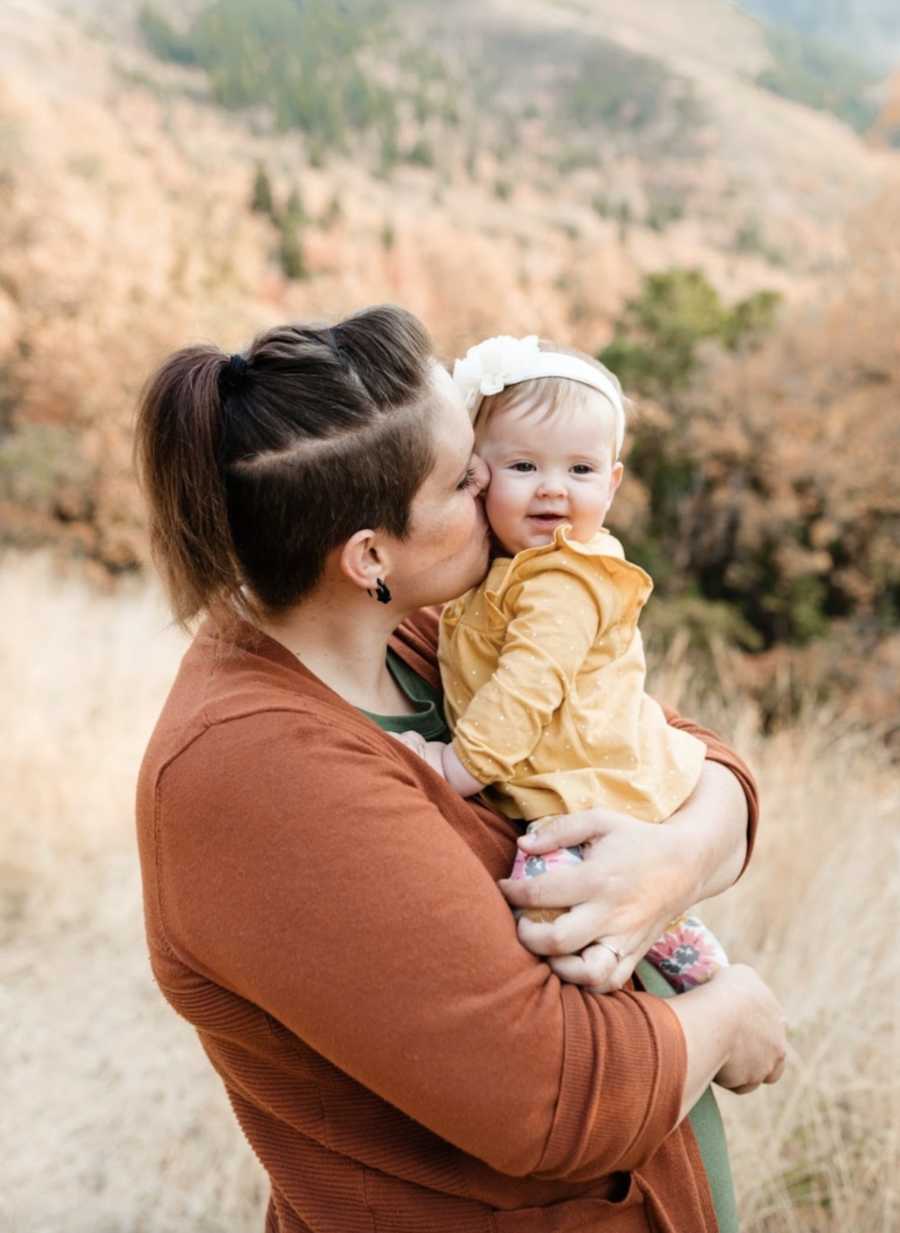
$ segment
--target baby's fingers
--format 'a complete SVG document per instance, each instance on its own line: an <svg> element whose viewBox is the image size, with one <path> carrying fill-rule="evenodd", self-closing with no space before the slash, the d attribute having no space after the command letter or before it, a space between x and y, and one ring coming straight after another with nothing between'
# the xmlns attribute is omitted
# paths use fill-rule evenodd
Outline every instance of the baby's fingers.
<svg viewBox="0 0 900 1233"><path fill-rule="evenodd" d="M425 738L419 733L413 730L400 733L390 732L389 735L402 744L416 753L421 757L425 757L426 743Z"/></svg>

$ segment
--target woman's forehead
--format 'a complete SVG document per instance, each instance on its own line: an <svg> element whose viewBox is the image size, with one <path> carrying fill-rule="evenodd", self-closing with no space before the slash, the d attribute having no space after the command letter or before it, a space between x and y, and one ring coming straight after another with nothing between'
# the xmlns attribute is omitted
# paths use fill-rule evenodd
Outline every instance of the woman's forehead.
<svg viewBox="0 0 900 1233"><path fill-rule="evenodd" d="M473 450L474 436L469 416L461 394L449 373L436 362L432 374L433 386L436 394L433 421L434 441L437 457L437 470L441 465L442 461L446 462L449 469L458 468L467 460Z"/></svg>
<svg viewBox="0 0 900 1233"><path fill-rule="evenodd" d="M449 372L439 361L434 360L431 367L431 374L432 384L440 400L449 402L457 405L465 411L462 393Z"/></svg>

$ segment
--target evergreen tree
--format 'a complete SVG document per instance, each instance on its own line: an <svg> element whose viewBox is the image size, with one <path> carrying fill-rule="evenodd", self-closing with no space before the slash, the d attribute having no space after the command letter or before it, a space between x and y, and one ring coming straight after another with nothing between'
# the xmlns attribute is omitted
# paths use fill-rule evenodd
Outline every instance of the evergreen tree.
<svg viewBox="0 0 900 1233"><path fill-rule="evenodd" d="M305 279L309 276L300 229L289 221L286 217L282 217L278 224L279 230L279 247L278 252L279 262L286 277L293 280L300 280Z"/></svg>
<svg viewBox="0 0 900 1233"><path fill-rule="evenodd" d="M773 291L758 292L730 308L723 304L715 288L699 269L675 269L646 276L638 297L630 301L616 326L613 340L601 354L600 359L615 371L626 387L668 403L689 384L698 367L700 343L714 339L731 351L749 345L771 328L780 297Z"/></svg>
<svg viewBox="0 0 900 1233"><path fill-rule="evenodd" d="M692 384L702 363L702 346L713 343L734 352L752 345L773 325L779 296L770 290L757 293L731 307L723 304L715 288L699 269L675 269L646 276L638 296L627 303L610 344L598 357L616 373L627 391L653 398L666 410L658 422L637 425L629 435L628 469L642 482L649 499L644 539L631 544L637 560L648 568L662 590L679 574L678 556L688 538L683 523L692 502L703 483L702 461L689 442ZM700 579L706 599L723 598L702 574Z"/></svg>
<svg viewBox="0 0 900 1233"><path fill-rule="evenodd" d="M275 217L275 208L271 182L267 172L262 163L257 163L252 192L251 203L251 209L255 212L264 214L274 221Z"/></svg>
<svg viewBox="0 0 900 1233"><path fill-rule="evenodd" d="M302 226L307 220L307 215L299 189L295 184L290 191L285 207L284 216L286 221L290 221L295 226Z"/></svg>

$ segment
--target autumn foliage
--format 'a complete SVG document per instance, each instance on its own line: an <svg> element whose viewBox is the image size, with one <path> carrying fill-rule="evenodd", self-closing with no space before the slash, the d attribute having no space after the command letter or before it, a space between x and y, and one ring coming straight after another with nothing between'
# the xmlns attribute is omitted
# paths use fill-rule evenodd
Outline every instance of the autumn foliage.
<svg viewBox="0 0 900 1233"><path fill-rule="evenodd" d="M891 670L900 601L897 482L900 307L899 204L893 184L851 220L842 254L810 284L757 252L697 248L695 263L668 255L685 252L691 219L643 225L589 185L582 188L580 164L560 165L553 192L542 198L512 144L451 168L440 142L438 165L409 164L394 184L375 150L376 171L347 162L322 168L285 138L249 135L245 121L191 101L180 82L166 94L165 77L150 81L61 26L49 32L79 67L77 91L40 92L23 72L0 89L0 522L3 541L29 546L53 543L103 577L142 569L146 558L141 505L131 468L131 423L141 383L166 353L190 340L211 339L232 350L278 319L330 319L369 301L396 299L423 316L448 357L487 332L538 333L605 354L638 402L629 435L629 480L616 504L616 528L658 581L650 619L664 638L684 632L715 656L723 646L739 647L748 682L762 695L784 668L850 689L861 678L887 724L889 703L880 683ZM553 215L560 184L570 190L574 223ZM498 176L476 192L468 177L480 168ZM601 106L599 124L612 124L618 112ZM434 120L426 107L418 135Z"/></svg>

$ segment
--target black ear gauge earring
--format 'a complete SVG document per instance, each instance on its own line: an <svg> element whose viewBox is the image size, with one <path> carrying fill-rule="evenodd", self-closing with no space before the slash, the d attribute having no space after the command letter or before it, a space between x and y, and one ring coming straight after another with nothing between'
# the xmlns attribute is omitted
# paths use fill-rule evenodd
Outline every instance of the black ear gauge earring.
<svg viewBox="0 0 900 1233"><path fill-rule="evenodd" d="M382 578L376 579L376 586L374 596L379 603L386 604L390 602L392 597L390 590ZM367 593L372 597L373 593L370 588Z"/></svg>

